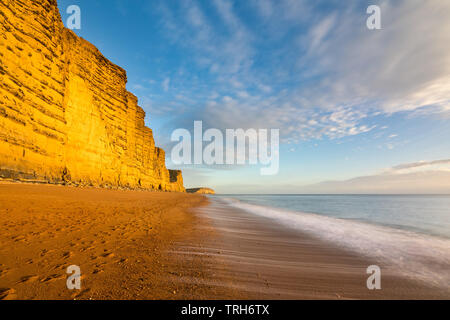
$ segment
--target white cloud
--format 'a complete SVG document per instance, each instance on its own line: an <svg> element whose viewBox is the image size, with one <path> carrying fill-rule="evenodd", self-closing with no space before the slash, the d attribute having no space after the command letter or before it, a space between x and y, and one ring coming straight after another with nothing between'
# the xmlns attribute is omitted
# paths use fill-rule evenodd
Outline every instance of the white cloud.
<svg viewBox="0 0 450 320"><path fill-rule="evenodd" d="M263 16L261 17L267 18L271 17L274 11L274 7L273 3L269 0L252 0L252 4L256 7L257 11Z"/></svg>
<svg viewBox="0 0 450 320"><path fill-rule="evenodd" d="M146 89L143 85L139 84L132 84L131 87L132 90L142 90Z"/></svg>
<svg viewBox="0 0 450 320"><path fill-rule="evenodd" d="M450 159L443 159L445 160L425 161L421 161L417 162L398 165L384 170L382 174L403 174L420 172L429 171L443 171L450 172Z"/></svg>
<svg viewBox="0 0 450 320"><path fill-rule="evenodd" d="M293 142L301 140L327 138L333 139L370 132L377 126L371 118L404 111L419 115L450 110L450 1L431 1L413 0L381 1L383 30L367 30L365 22L367 17L364 6L356 1L332 3L338 9L325 12L313 3L299 0L251 1L250 5L263 21L262 25L269 34L253 29L238 15L236 2L225 0L214 0L211 7L219 17L218 21L212 21L198 1L183 2L178 15L164 6L163 15L166 28L177 41L193 51L195 60L212 73L212 80L207 85L211 90L201 100L193 101L196 109L188 117L204 120L208 125L221 128L242 127L280 128L284 142ZM254 60L258 53L258 44L269 44L269 36L275 37L276 48L268 53L269 69L255 67ZM294 40L277 41L288 33L299 34ZM388 149L396 146L391 143L383 146ZM170 79L164 89L169 90ZM377 125L383 129L387 126Z"/></svg>
<svg viewBox="0 0 450 320"><path fill-rule="evenodd" d="M258 87L261 91L267 94L272 92L272 88L270 86L262 84L259 84Z"/></svg>
<svg viewBox="0 0 450 320"><path fill-rule="evenodd" d="M441 105L443 109L449 107L450 87L450 58L448 54L450 39L450 1L441 1L400 0L382 2L382 30L371 31L361 26L365 18L359 11L351 10L340 12L336 16L323 18L310 32L308 37L300 43L310 49L307 61L300 59L302 65L314 65L318 74L327 75L326 79L305 97L312 103L322 101L324 92L327 101L332 101L332 105L342 104L356 107L365 103L378 107L384 112L391 113L406 110L412 110L429 105Z"/></svg>
<svg viewBox="0 0 450 320"><path fill-rule="evenodd" d="M403 164L387 169L378 174L354 178L342 181L327 181L312 185L297 187L291 187L291 191L304 193L343 193L362 194L366 193L397 194L410 193L433 194L441 193L445 194L450 193L450 160L425 161L413 163Z"/></svg>
<svg viewBox="0 0 450 320"><path fill-rule="evenodd" d="M168 77L164 79L162 83L162 87L165 92L168 92L170 85L170 81L171 81L169 77Z"/></svg>
<svg viewBox="0 0 450 320"><path fill-rule="evenodd" d="M246 91L238 91L237 94L239 98L246 99L250 97L250 94Z"/></svg>
<svg viewBox="0 0 450 320"><path fill-rule="evenodd" d="M309 45L309 52L315 52L320 51L322 42L323 42L325 37L327 36L334 26L336 22L336 15L334 14L325 18L321 21L315 26L314 26L310 32L310 37L308 47Z"/></svg>

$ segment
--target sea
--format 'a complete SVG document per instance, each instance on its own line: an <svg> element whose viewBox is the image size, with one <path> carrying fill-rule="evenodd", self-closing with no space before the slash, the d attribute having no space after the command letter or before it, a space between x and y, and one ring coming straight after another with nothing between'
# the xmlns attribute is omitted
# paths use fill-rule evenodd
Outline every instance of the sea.
<svg viewBox="0 0 450 320"><path fill-rule="evenodd" d="M376 262L395 268L406 276L424 281L430 284L450 289L450 195L216 195L210 197L225 205L267 218L274 223L283 225L289 229L307 233L328 242L371 258Z"/></svg>

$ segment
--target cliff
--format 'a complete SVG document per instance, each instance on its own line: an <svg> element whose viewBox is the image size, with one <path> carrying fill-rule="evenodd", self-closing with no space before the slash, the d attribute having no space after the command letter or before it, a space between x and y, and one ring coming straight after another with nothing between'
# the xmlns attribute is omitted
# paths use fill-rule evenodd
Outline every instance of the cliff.
<svg viewBox="0 0 450 320"><path fill-rule="evenodd" d="M189 193L206 194L215 194L215 191L213 189L207 188L190 188L192 189L188 189L185 191Z"/></svg>
<svg viewBox="0 0 450 320"><path fill-rule="evenodd" d="M164 150L155 146L152 130L144 125L145 112L137 104L137 98L126 90L127 75L125 71L105 58L96 47L64 27L55 0L0 0L0 177L13 179L84 185L156 189L167 191L185 191L180 171L166 170Z"/></svg>

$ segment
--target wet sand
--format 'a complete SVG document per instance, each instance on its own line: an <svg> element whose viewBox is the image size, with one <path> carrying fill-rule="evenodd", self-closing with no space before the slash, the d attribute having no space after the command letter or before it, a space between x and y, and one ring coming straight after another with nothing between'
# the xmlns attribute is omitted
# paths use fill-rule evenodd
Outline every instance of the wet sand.
<svg viewBox="0 0 450 320"><path fill-rule="evenodd" d="M373 299L450 298L447 292L405 279L397 275L393 266L385 266L322 241L278 225L269 220L227 207L214 200L210 205L204 196L176 193L163 193L7 183L0 183L0 299L355 299ZM366 288L366 267L377 263L382 269L382 290L372 292ZM81 270L81 290L69 290L66 285L67 269L71 265L78 265Z"/></svg>
<svg viewBox="0 0 450 320"><path fill-rule="evenodd" d="M432 287L427 284L404 278L398 271L395 266L350 252L333 244L295 230L291 230L268 219L235 209L215 200L210 206L200 209L200 216L210 222L202 226L197 226L200 232L212 227L216 233L216 237L209 240L205 247L185 246L179 252L188 256L197 255L212 259L207 274L214 274L221 279L222 285L236 291L236 298L249 299L450 299L450 293L445 289ZM369 276L366 272L369 265L378 265L381 269L381 290L368 290L366 283Z"/></svg>

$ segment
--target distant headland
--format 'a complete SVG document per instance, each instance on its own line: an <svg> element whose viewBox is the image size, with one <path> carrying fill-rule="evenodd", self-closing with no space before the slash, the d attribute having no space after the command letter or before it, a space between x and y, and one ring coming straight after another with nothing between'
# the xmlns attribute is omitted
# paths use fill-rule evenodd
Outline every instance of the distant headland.
<svg viewBox="0 0 450 320"><path fill-rule="evenodd" d="M200 188L194 188L186 189L186 192L190 193L203 194L215 194L215 191L213 189L209 188L206 188L202 187Z"/></svg>

